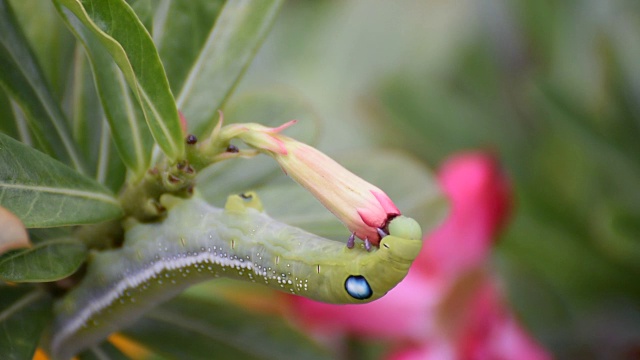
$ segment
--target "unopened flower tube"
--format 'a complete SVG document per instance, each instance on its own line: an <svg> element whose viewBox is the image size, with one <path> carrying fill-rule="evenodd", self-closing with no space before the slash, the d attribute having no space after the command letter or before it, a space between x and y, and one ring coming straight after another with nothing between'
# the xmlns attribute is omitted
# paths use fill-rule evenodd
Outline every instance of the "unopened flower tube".
<svg viewBox="0 0 640 360"><path fill-rule="evenodd" d="M316 149L279 133L279 132L296 122L292 121L276 128L269 128L255 123L241 124L233 124L225 127L223 131L227 136L239 138L247 144L273 157L279 164L285 173L310 192L329 210L342 221L353 234L367 243L378 245L382 234L389 233L385 229L389 221L401 213L391 200L382 190L350 172L328 156ZM353 235L349 245L353 246Z"/></svg>

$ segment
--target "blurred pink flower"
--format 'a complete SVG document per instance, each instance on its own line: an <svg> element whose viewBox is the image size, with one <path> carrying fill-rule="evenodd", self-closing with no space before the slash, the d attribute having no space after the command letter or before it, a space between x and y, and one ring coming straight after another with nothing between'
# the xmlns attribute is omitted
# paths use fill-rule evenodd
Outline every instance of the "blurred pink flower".
<svg viewBox="0 0 640 360"><path fill-rule="evenodd" d="M495 281L484 267L495 237L510 213L510 186L492 157L479 153L465 153L451 158L440 169L438 179L443 191L451 199L451 211L447 220L435 231L425 238L425 245L406 278L383 298L372 303L360 305L331 305L293 296L289 298L292 318L319 338L329 342L338 342L350 335L393 342L396 348L387 358L395 360L428 359L546 359L551 357L523 331L502 300Z"/></svg>

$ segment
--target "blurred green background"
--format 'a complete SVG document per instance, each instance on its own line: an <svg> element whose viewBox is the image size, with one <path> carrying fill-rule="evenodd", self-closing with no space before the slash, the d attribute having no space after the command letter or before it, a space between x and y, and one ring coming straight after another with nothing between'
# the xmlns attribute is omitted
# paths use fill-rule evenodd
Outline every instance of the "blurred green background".
<svg viewBox="0 0 640 360"><path fill-rule="evenodd" d="M478 148L497 156L514 185L514 213L494 251L492 264L516 313L532 334L559 358L640 358L640 0L400 0L286 1L273 28L235 93L285 93L304 100L322 121L317 147L336 157L378 148L404 149L436 169L451 153ZM68 63L52 60L73 58L73 36L60 25L55 11L37 13L26 11L17 13L35 47L42 66L57 98L64 98ZM144 14L146 0L136 10L145 22Z"/></svg>
<svg viewBox="0 0 640 360"><path fill-rule="evenodd" d="M319 147L333 155L357 149L381 147L406 149L436 168L448 155L468 149L482 149L497 156L514 183L514 215L495 250L492 262L516 313L536 338L561 358L638 358L640 351L640 2L633 0L503 0L359 1L291 1L285 4L273 30L240 84L240 90L284 89L305 98L324 122Z"/></svg>

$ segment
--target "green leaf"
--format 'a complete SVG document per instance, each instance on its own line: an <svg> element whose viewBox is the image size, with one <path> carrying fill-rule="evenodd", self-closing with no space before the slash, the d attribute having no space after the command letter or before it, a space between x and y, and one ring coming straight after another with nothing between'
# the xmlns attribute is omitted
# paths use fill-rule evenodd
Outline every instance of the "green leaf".
<svg viewBox="0 0 640 360"><path fill-rule="evenodd" d="M55 0L56 5L68 18L72 12L82 24L95 36L117 64L142 107L147 123L155 140L168 157L175 160L183 155L184 149L183 137L179 122L178 112L161 62L151 38L146 30L127 3L123 0L105 1ZM71 23L77 35L81 32L80 25Z"/></svg>
<svg viewBox="0 0 640 360"><path fill-rule="evenodd" d="M153 17L149 29L163 63L173 93L178 94L189 74L191 67L197 60L213 30L217 19L226 1L222 0L194 0L190 1L176 1L156 2L157 6L151 11L140 0L132 6L141 17L151 13Z"/></svg>
<svg viewBox="0 0 640 360"><path fill-rule="evenodd" d="M401 152L381 151L371 151L347 154L335 158L338 162L359 176L386 192L403 214L416 219L422 227L424 235L432 231L441 223L448 210L447 202L441 192L433 174L418 161ZM348 239L349 233L345 226L341 223L310 194L291 180L283 176L276 181L258 190L258 194L265 205L265 211L275 218L291 225L300 227L317 235L343 241Z"/></svg>
<svg viewBox="0 0 640 360"><path fill-rule="evenodd" d="M64 103L68 105L67 113L71 122L72 134L80 150L85 154L91 165L95 165L97 157L99 139L101 134L101 120L104 116L96 91L91 70L81 45L77 44L71 61L72 69L68 77L69 86L65 95ZM96 170L92 167L91 172Z"/></svg>
<svg viewBox="0 0 640 360"><path fill-rule="evenodd" d="M74 273L87 257L87 249L85 245L79 241L73 238L62 238L41 243L31 248L8 253L0 257L0 278L6 281L19 282L47 282L62 279Z"/></svg>
<svg viewBox="0 0 640 360"><path fill-rule="evenodd" d="M240 0L238 1L227 1L210 31L198 55L191 64L189 72L180 88L176 99L177 105L187 120L189 132L197 135L201 135L212 126L212 121L217 115L217 110L221 108L251 60L268 32L283 0L266 0L260 1ZM171 80L179 81L178 76Z"/></svg>
<svg viewBox="0 0 640 360"><path fill-rule="evenodd" d="M2 87L0 87L0 119L4 119L0 123L0 132L4 133L28 145L33 146L30 132L29 132L27 120L24 114L17 103L3 91Z"/></svg>
<svg viewBox="0 0 640 360"><path fill-rule="evenodd" d="M14 114L12 110L12 105L10 100L6 94L0 86L0 119L3 119L0 122L0 131L16 139L20 138L16 120Z"/></svg>
<svg viewBox="0 0 640 360"><path fill-rule="evenodd" d="M0 285L0 353L3 359L12 360L20 360L32 358L44 329L51 317L51 298L44 292L37 288L29 286L14 286Z"/></svg>
<svg viewBox="0 0 640 360"><path fill-rule="evenodd" d="M118 191L124 180L126 169L120 157L115 149L110 129L97 93L89 63L81 45L77 43L73 64L73 70L70 75L69 86L64 102L68 103L74 138L84 153L89 154L90 163L95 165L93 172L97 181L114 191ZM153 141L144 121L143 115L138 115L139 130L144 131L149 145L146 153L150 153ZM131 133L136 133L135 129L127 129L127 137L131 137ZM117 67L110 58L107 59L118 72ZM122 158L126 159L129 151ZM119 122L126 126L127 122ZM127 85L123 84L125 90ZM137 113L141 114L141 110Z"/></svg>
<svg viewBox="0 0 640 360"><path fill-rule="evenodd" d="M46 227L94 223L119 217L122 213L118 200L105 188L93 180L77 173L63 164L3 134L0 134L0 199L0 205L17 215L27 227Z"/></svg>
<svg viewBox="0 0 640 360"><path fill-rule="evenodd" d="M281 318L253 313L225 302L198 299L185 296L180 296L150 312L133 326L123 331L124 335L146 346L157 353L173 358L210 359L215 355L216 359L330 359L329 354L325 353L315 344L293 329Z"/></svg>
<svg viewBox="0 0 640 360"><path fill-rule="evenodd" d="M54 155L63 162L71 165L79 171L84 171L82 155L76 149L69 130L67 122L58 104L53 97L32 52L23 34L17 25L12 11L5 0L0 0L0 69L0 83L11 96L20 106L25 115L38 147L49 154Z"/></svg>
<svg viewBox="0 0 640 360"><path fill-rule="evenodd" d="M39 228L34 228L28 229L29 236L29 240L34 244L42 243L42 242L51 240L56 238L69 237L73 236L73 231L76 229L73 225L68 227L61 227Z"/></svg>
<svg viewBox="0 0 640 360"><path fill-rule="evenodd" d="M298 120L297 124L285 130L286 135L303 142L313 144L318 136L320 121L317 115L311 108L307 101L289 91L267 89L269 90L251 92L234 98L225 109L225 123L258 122L266 126L277 127L287 121L294 119ZM240 193L261 186L268 178L283 174L276 162L264 155L259 155L253 159L240 159L232 161L228 161L209 167L198 176L198 190L212 203L223 206L229 194Z"/></svg>
<svg viewBox="0 0 640 360"><path fill-rule="evenodd" d="M10 104L10 108L13 114L13 119L14 119L17 132L17 137L15 138L27 145L33 146L33 141L29 127L28 122L24 113L20 107L13 99L9 99Z"/></svg>
<svg viewBox="0 0 640 360"><path fill-rule="evenodd" d="M162 6L166 8L173 2L166 1L148 0L127 0L128 3L132 8L141 22L145 27L148 31L148 32L152 34L152 26L154 13L156 9ZM188 2L179 2L182 3L190 3L195 1L190 1ZM165 67L166 70L166 64Z"/></svg>
<svg viewBox="0 0 640 360"><path fill-rule="evenodd" d="M69 84L69 74L73 68L73 62L69 61L73 56L76 41L59 17L51 1L27 0L9 0L9 4L15 13L16 19L33 51L34 55L51 90L52 95L57 102L63 104L60 100L65 97ZM37 18L32 14L38 14Z"/></svg>
<svg viewBox="0 0 640 360"><path fill-rule="evenodd" d="M136 178L140 177L148 167L150 162L153 142L150 132L145 123L144 113L135 97L130 91L125 77L110 54L100 41L99 37L82 24L78 18L66 8L57 7L60 14L69 27L81 41L85 47L90 60L101 103L109 123L115 144L122 159L128 168L132 170ZM82 98L77 98L74 109L80 107ZM78 97L84 96L85 92L81 91L82 87L78 86ZM95 124L91 128L101 128ZM79 78L84 74L78 74Z"/></svg>
<svg viewBox="0 0 640 360"><path fill-rule="evenodd" d="M78 360L129 360L130 358L124 354L117 348L111 344L107 342L103 342L102 344L92 347L78 355Z"/></svg>
<svg viewBox="0 0 640 360"><path fill-rule="evenodd" d="M126 170L122 158L126 159L133 151L126 151L121 158L114 147L115 141L111 135L111 131L98 95L90 66L82 46L78 42L74 56L73 69L70 75L69 86L64 102L68 103L74 138L84 153L89 154L90 163L95 165L93 172L97 181L117 192L124 181ZM125 137L129 138L139 130L145 133L148 144L147 153L151 153L151 148L153 141L137 103L128 96L127 100L132 101L139 111L127 116L138 116L138 129L125 128ZM120 101L118 97L120 93L130 94L123 79L122 87L125 91L116 93L113 98ZM115 125L121 124L125 126L132 121L130 117L124 117L130 121L119 122ZM109 63L121 74L112 60L108 58Z"/></svg>
<svg viewBox="0 0 640 360"><path fill-rule="evenodd" d="M122 160L117 151L106 119L103 119L102 133L100 138L96 174L96 180L100 183L106 186L114 192L118 192L125 180L126 176L126 168Z"/></svg>

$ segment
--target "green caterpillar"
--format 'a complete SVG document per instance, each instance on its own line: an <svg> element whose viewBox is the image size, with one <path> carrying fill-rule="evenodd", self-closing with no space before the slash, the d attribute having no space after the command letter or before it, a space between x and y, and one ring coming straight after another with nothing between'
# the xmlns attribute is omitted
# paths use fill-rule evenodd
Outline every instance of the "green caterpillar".
<svg viewBox="0 0 640 360"><path fill-rule="evenodd" d="M105 338L108 334L132 323L151 307L176 295L192 284L219 277L229 277L262 284L294 294L329 303L364 303L380 298L403 279L422 246L420 226L412 219L400 216L391 221L388 228L390 234L381 239L379 248L369 252L362 248L348 249L344 243L326 239L276 221L261 212L262 207L256 194L231 195L224 209L215 208L196 196L188 200L169 198L163 199L164 205L169 209L167 218L162 223L136 224L128 229L124 245L121 249L98 253L91 258L85 279L56 305L56 319L52 333L51 351L54 359L68 359L81 350Z"/></svg>

